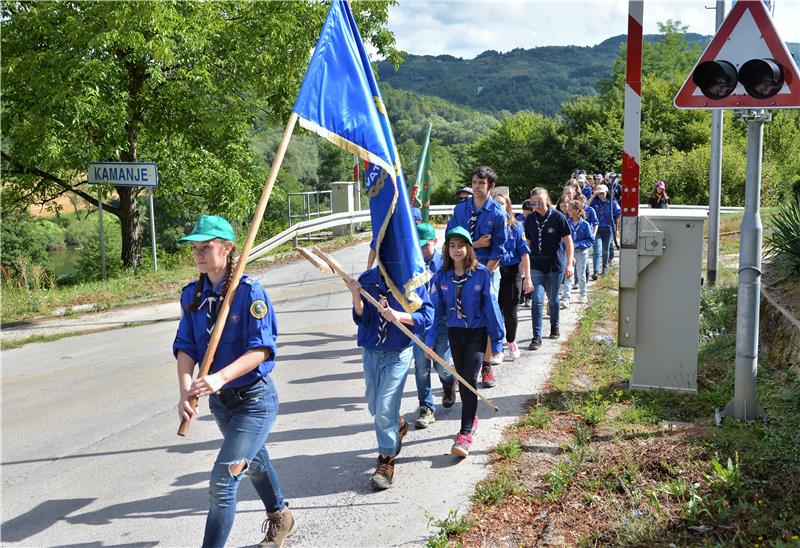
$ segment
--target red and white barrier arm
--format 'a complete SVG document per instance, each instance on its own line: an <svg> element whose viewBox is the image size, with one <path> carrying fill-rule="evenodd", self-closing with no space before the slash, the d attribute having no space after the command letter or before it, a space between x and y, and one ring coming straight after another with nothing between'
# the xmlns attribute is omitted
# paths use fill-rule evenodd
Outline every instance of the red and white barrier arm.
<svg viewBox="0 0 800 548"><path fill-rule="evenodd" d="M624 98L624 142L622 168L622 196L621 200L622 218L621 247L637 248L640 177L641 88L642 82L643 0L631 0L629 4L626 79Z"/></svg>

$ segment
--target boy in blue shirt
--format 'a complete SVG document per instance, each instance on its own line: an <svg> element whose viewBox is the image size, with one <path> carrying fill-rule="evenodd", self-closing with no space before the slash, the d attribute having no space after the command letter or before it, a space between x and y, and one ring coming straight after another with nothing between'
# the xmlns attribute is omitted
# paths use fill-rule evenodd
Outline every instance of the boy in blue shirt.
<svg viewBox="0 0 800 548"><path fill-rule="evenodd" d="M465 229L471 238L476 259L487 268L491 276L491 286L496 296L499 292L500 280L500 262L504 254L504 246L507 236L505 226L506 212L489 196L497 181L497 174L488 166L480 166L471 173L473 197L455 205L454 212L446 228L447 233L459 226ZM487 386L495 384L492 366L502 363L503 359L502 349L503 341L490 338L485 354L481 371L482 383Z"/></svg>
<svg viewBox="0 0 800 548"><path fill-rule="evenodd" d="M452 407L455 402L455 379L453 375L438 363L426 357L424 351L414 344L415 379L419 404L418 417L414 423L417 428L426 428L435 421L435 408L431 386L431 367L435 368L441 382L443 390L442 406L446 408ZM421 223L416 225L424 262L432 275L426 286L430 295L433 283L433 276L441 267L443 260L442 254L436 249L437 240L433 226L427 223ZM451 362L451 354L446 326L435 327L432 322L425 336L434 342L430 347L447 362Z"/></svg>
<svg viewBox="0 0 800 548"><path fill-rule="evenodd" d="M403 389L413 353L411 340L391 322L398 321L406 325L420 338L424 338L433 318L433 309L425 285L416 290L423 304L413 313L404 312L402 307L392 294L378 267L366 271L357 279L346 282L353 301L353 320L358 325L357 343L362 349L367 404L370 413L373 417L379 452L377 468L370 481L375 489L388 489L393 482L395 458L402 446L402 439L407 432L407 422L399 415ZM365 300L360 293L361 287L384 306L380 311Z"/></svg>

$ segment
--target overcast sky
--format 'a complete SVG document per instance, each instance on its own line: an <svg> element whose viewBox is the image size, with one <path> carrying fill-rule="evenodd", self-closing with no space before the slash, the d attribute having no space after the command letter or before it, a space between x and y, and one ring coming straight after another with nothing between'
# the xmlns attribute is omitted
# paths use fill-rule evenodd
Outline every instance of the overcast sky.
<svg viewBox="0 0 800 548"><path fill-rule="evenodd" d="M592 46L612 36L627 33L628 2L623 0L575 1L522 0L484 1L456 0L399 0L399 5L390 8L389 27L394 33L398 48L414 54L448 54L459 57L472 58L483 51L491 49L503 52L516 48L530 48L549 45L569 45ZM679 20L690 27L688 31L710 36L715 30L715 9L704 9L715 4L714 0L646 0L644 4L644 33L658 33L657 23L668 19ZM800 43L800 0L776 0L774 19L779 34L784 41ZM726 14L732 3L728 0Z"/></svg>

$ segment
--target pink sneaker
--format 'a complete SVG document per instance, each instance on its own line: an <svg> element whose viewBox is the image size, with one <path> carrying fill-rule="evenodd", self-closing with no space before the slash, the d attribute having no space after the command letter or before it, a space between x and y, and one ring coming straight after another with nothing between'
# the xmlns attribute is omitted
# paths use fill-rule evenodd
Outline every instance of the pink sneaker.
<svg viewBox="0 0 800 548"><path fill-rule="evenodd" d="M473 440L472 435L459 434L456 437L455 442L451 449L451 453L458 456L463 457L467 457Z"/></svg>

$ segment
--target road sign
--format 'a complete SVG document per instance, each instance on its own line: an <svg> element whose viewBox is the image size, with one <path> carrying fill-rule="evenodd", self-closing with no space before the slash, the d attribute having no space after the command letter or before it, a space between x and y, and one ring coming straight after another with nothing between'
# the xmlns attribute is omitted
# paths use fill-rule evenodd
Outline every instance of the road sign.
<svg viewBox="0 0 800 548"><path fill-rule="evenodd" d="M674 100L675 107L685 109L755 109L800 108L800 72L785 44L780 38L764 3L760 0L739 0L733 7L702 55Z"/></svg>
<svg viewBox="0 0 800 548"><path fill-rule="evenodd" d="M156 163L138 163L105 162L89 164L87 180L90 184L109 184L113 186L138 186L153 187L157 186L158 180L158 173Z"/></svg>

